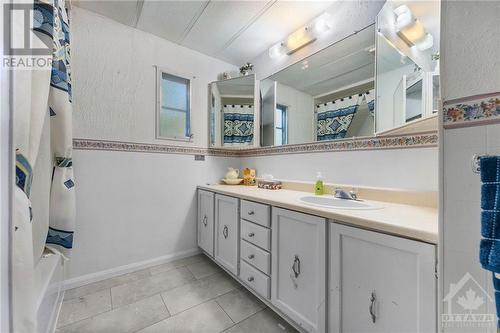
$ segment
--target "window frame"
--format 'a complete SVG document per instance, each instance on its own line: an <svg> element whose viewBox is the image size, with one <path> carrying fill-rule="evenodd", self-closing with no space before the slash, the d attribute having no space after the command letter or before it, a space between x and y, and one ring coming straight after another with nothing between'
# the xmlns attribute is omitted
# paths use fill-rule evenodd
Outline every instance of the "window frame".
<svg viewBox="0 0 500 333"><path fill-rule="evenodd" d="M288 143L288 106L283 104L278 103L276 104L275 113L275 115L278 110L281 112L281 127L277 127L276 124L276 120L275 118L274 131L279 130L281 131L281 144L279 145L287 145Z"/></svg>
<svg viewBox="0 0 500 333"><path fill-rule="evenodd" d="M155 135L156 139L174 141L193 142L192 117L192 82L195 77L190 77L186 75L180 74L174 71L156 66L156 87L155 92L156 106L155 110L156 114L155 116L156 120L155 128L156 126ZM187 100L188 106L186 112L186 126L188 130L187 136L180 137L170 136L160 136L160 112L162 108L161 101L162 103L162 78L163 74L173 76L188 81L188 93Z"/></svg>

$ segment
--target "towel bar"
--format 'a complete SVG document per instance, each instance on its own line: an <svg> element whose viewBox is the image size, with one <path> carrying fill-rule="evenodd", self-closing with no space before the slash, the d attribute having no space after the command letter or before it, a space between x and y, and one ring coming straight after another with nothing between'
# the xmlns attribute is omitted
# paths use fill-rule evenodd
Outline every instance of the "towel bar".
<svg viewBox="0 0 500 333"><path fill-rule="evenodd" d="M472 157L471 163L472 171L477 174L480 174L481 169L480 166L480 159L483 157L492 156L487 154L482 155L478 154L474 154Z"/></svg>

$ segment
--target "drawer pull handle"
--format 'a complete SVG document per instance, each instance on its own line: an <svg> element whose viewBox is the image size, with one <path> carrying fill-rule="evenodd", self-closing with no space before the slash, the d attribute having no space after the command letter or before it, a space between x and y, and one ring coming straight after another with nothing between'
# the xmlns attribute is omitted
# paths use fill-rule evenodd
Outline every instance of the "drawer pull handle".
<svg viewBox="0 0 500 333"><path fill-rule="evenodd" d="M247 282L251 282L254 281L254 277L252 276L247 279L249 281Z"/></svg>
<svg viewBox="0 0 500 333"><path fill-rule="evenodd" d="M250 254L249 256L248 254L248 259L253 259L255 257L254 254Z"/></svg>
<svg viewBox="0 0 500 333"><path fill-rule="evenodd" d="M375 308L376 297L375 292L374 290L371 294L370 301L369 312L373 323L377 322L376 321Z"/></svg>
<svg viewBox="0 0 500 333"><path fill-rule="evenodd" d="M228 236L228 229L227 225L224 225L223 231L223 235L226 240Z"/></svg>
<svg viewBox="0 0 500 333"><path fill-rule="evenodd" d="M248 237L253 237L256 235L252 232L250 232L249 234L248 232Z"/></svg>
<svg viewBox="0 0 500 333"><path fill-rule="evenodd" d="M300 269L300 260L298 256L296 255L295 254L294 261L292 266L292 270L296 279L297 279L301 272Z"/></svg>
<svg viewBox="0 0 500 333"><path fill-rule="evenodd" d="M248 215L254 215L255 213L253 210L251 211L250 212L249 210Z"/></svg>
<svg viewBox="0 0 500 333"><path fill-rule="evenodd" d="M202 223L203 223L206 228L207 226L207 221L208 219L206 215L203 217Z"/></svg>

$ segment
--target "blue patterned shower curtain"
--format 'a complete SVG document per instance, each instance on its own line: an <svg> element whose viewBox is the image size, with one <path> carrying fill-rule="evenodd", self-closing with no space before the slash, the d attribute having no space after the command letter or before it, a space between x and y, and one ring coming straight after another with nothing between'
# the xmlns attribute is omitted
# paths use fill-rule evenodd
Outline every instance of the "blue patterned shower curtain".
<svg viewBox="0 0 500 333"><path fill-rule="evenodd" d="M50 247L54 248L68 256L73 243L73 236L75 221L75 202L74 181L72 163L72 109L70 47L69 14L64 0L52 0L52 4L40 6L46 10L40 11L44 22L40 26L41 32L52 36L53 46L53 56L48 107L50 113L51 141L54 163L50 197L49 226L46 243Z"/></svg>
<svg viewBox="0 0 500 333"><path fill-rule="evenodd" d="M35 291L35 263L39 260L34 258L33 230L32 225L40 218L32 215L30 194L33 177L33 169L38 154L46 112L50 113L50 125L52 159L54 164L51 187L45 190L50 192L49 223L50 227L47 233L47 245L67 257L71 248L75 221L75 199L72 163L72 121L69 29L68 10L65 0L45 0L33 2L33 31L32 46L36 48L46 48L52 52L52 66L50 70L46 68L34 68L14 73L13 88L14 130L14 146L16 150L16 186L13 192L12 275L13 331L18 332L37 332L36 313L37 296L40 291ZM14 40L20 38L21 31L14 31Z"/></svg>
<svg viewBox="0 0 500 333"><path fill-rule="evenodd" d="M223 109L224 131L223 145L250 145L253 141L254 118L253 107L252 105L224 105Z"/></svg>
<svg viewBox="0 0 500 333"><path fill-rule="evenodd" d="M352 98L354 99L345 99L342 101L331 102L323 104L317 106L317 141L341 139L345 138L347 132L357 111L359 99Z"/></svg>

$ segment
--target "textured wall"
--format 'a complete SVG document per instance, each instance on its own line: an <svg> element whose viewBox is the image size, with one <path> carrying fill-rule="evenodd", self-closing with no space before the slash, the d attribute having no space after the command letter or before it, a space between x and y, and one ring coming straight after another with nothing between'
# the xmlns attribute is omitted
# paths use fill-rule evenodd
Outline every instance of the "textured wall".
<svg viewBox="0 0 500 333"><path fill-rule="evenodd" d="M443 263L442 290L445 297L450 290L451 284L458 282L466 273L470 273L483 289L487 290L492 298L491 273L482 269L479 262L480 220L480 176L472 172L471 159L474 154L500 154L500 124L443 130L443 162L442 169L443 199L442 210L443 218L442 239ZM500 29L497 21L500 16L500 2L476 1L442 1L441 78L443 100L447 100L474 95L500 91ZM476 286L472 286L478 297L483 297L484 304L472 313L495 313L494 304ZM489 328L469 327L466 332L497 332L494 326ZM448 332L457 332L454 327L444 330ZM448 311L446 304L442 303L444 312ZM463 296L463 289L457 297Z"/></svg>
<svg viewBox="0 0 500 333"><path fill-rule="evenodd" d="M373 151L356 151L324 153L294 154L243 158L241 162L242 167L253 167L257 169L259 175L271 173L275 178L308 181L315 181L317 171L321 171L326 182L342 184L397 188L403 189L429 191L437 191L438 181L438 155L437 148L417 148L413 149L400 149Z"/></svg>
<svg viewBox="0 0 500 333"><path fill-rule="evenodd" d="M333 22L335 22L333 28L323 35L322 35L313 43L301 49L289 56L270 61L267 50L252 60L250 61L254 64L256 71L257 79L263 79L279 71L292 64L297 62L346 37L361 29L366 27L375 22L375 17L385 2L385 0L358 0L354 1L336 1L325 11L330 14Z"/></svg>
<svg viewBox="0 0 500 333"><path fill-rule="evenodd" d="M205 161L194 161L193 156L186 155L101 151L84 151L76 150L74 154L75 177L77 185L77 223L75 235L73 256L70 262L69 279L196 248L196 222L195 191L196 185L222 177L227 165L236 166L237 160L209 157ZM216 80L218 73L233 68L233 66L171 43L154 36L120 24L74 6L72 16L72 67L74 94L74 137L79 138L101 139L151 143L168 143L162 140L155 140L155 71L153 64L182 75L196 76L192 89L192 115L195 146L207 147L207 122L208 82Z"/></svg>
<svg viewBox="0 0 500 333"><path fill-rule="evenodd" d="M230 158L207 157L206 161L194 161L193 156L187 155L97 151L74 151L75 177L78 185L77 198L77 224L75 233L74 252L70 264L70 278L76 277L185 251L196 248L196 186L222 178L228 166L238 166L238 161Z"/></svg>
<svg viewBox="0 0 500 333"><path fill-rule="evenodd" d="M115 22L74 6L72 13L72 64L74 119L74 137L154 143L165 143L165 140L155 140L155 92L156 76L155 65L167 71L186 77L195 77L192 81L192 128L194 135L194 145L207 147L207 134L208 82L216 80L218 73L236 68L234 66L164 40L152 35Z"/></svg>

